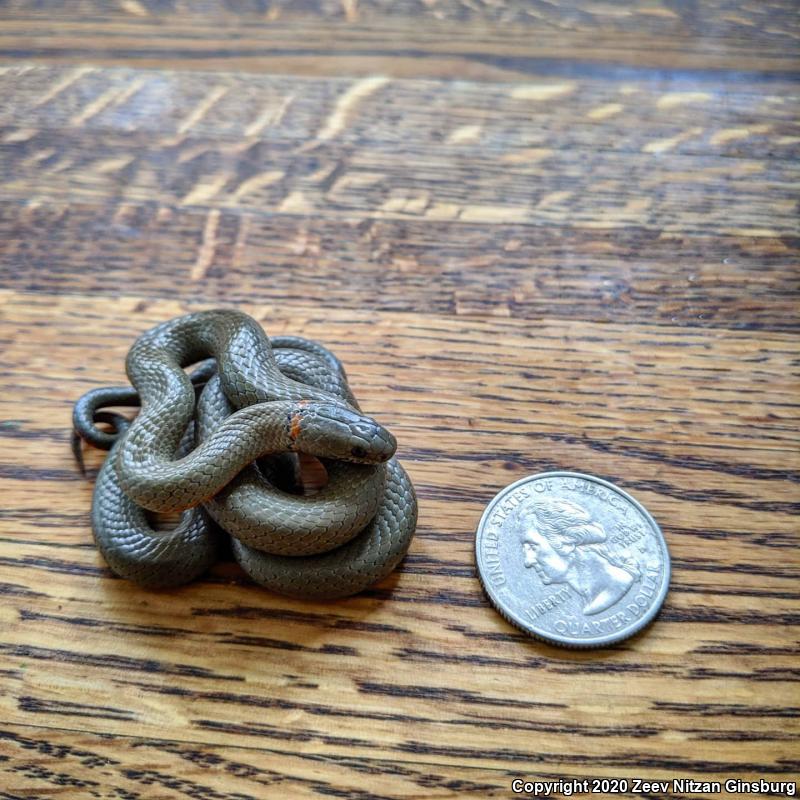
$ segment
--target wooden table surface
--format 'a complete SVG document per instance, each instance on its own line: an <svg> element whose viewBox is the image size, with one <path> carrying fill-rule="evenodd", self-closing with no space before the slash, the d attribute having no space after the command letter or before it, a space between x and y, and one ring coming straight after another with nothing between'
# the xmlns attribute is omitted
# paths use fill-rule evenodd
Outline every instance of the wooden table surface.
<svg viewBox="0 0 800 800"><path fill-rule="evenodd" d="M73 3L8 1L0 4L0 591L0 798L348 798L513 797L512 779L621 777L796 780L800 771L798 667L798 216L800 17L794 2L463 0L208 0L82 0ZM273 597L229 563L181 590L153 593L114 577L94 548L88 519L92 487L77 471L69 449L70 405L88 388L124 382L124 355L138 332L182 312L221 305L255 314L269 333L307 335L329 345L344 361L361 404L394 432L420 498L419 531L399 572L361 596L326 604ZM572 653L529 639L498 616L482 594L472 558L476 525L489 498L516 478L551 469L591 472L632 492L661 523L673 558L672 588L656 624L619 647ZM86 453L92 476L104 454Z"/></svg>

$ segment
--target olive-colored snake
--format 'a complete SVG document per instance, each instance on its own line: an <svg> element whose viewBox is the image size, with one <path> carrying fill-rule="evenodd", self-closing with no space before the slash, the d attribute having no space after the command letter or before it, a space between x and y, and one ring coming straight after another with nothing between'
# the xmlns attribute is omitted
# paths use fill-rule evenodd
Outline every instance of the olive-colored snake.
<svg viewBox="0 0 800 800"><path fill-rule="evenodd" d="M406 553L416 526L417 506L413 485L394 456L396 441L388 431L358 409L339 360L319 344L296 337L268 337L255 320L240 312L221 310L189 314L164 323L138 337L127 356L126 369L133 387L96 389L79 398L72 416L76 435L110 452L96 478L91 523L97 545L114 573L150 587L178 586L197 577L218 559L223 528L230 534L235 559L254 580L278 593L305 598L335 598L357 593L389 574ZM294 452L317 456L328 472L328 483L315 495L294 494L282 488L281 468ZM177 527L168 531L155 530L147 512L183 512ZM102 409L121 405L142 406L134 421ZM97 422L111 423L113 432L99 430ZM190 377L183 368L203 361Z"/></svg>

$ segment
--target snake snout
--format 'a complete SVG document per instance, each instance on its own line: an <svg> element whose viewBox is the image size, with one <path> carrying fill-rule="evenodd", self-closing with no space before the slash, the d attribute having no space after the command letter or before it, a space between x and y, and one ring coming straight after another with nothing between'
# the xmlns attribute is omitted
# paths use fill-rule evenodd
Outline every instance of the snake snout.
<svg viewBox="0 0 800 800"><path fill-rule="evenodd" d="M397 443L393 435L373 419L337 404L315 403L307 407L302 426L302 445L315 455L324 456L362 463L379 463L387 461L394 455Z"/></svg>
<svg viewBox="0 0 800 800"><path fill-rule="evenodd" d="M397 445L395 437L386 429L370 419L370 425L360 425L353 435L355 442L351 447L351 456L358 461L381 462L389 460L395 453Z"/></svg>

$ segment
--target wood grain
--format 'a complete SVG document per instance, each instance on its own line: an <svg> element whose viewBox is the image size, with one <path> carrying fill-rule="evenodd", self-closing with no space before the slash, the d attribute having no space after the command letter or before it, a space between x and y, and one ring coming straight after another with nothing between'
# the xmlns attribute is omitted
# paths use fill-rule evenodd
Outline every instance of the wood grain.
<svg viewBox="0 0 800 800"><path fill-rule="evenodd" d="M0 311L0 798L343 798L510 797L513 778L579 777L798 779L799 461L798 417L797 20L793 4L522 2L185 3L181 0L10 1L0 19ZM73 464L68 439L72 402L90 387L124 383L124 356L136 334L179 313L222 305L251 312L271 334L293 333L318 339L341 356L361 405L392 429L420 498L420 525L409 555L395 575L358 597L326 604L288 600L258 589L229 561L178 591L147 592L114 577L94 548L88 521L92 487ZM473 558L474 529L490 497L513 480L547 469L575 469L615 481L645 505L662 525L674 560L671 591L655 625L608 651L570 652L535 642L504 622L481 593ZM88 450L90 478L104 454Z"/></svg>
<svg viewBox="0 0 800 800"><path fill-rule="evenodd" d="M609 3L514 0L483 3L446 0L307 2L190 2L186 0L82 0L71 4L65 16L63 0L5 2L0 39L0 57L75 63L127 64L317 75L347 74L516 80L529 75L575 75L595 73L614 79L649 70L691 80L715 83L728 71L760 80L795 79L798 69L796 5L789 0L767 4L673 0L667 3L632 2L621 7Z"/></svg>
<svg viewBox="0 0 800 800"><path fill-rule="evenodd" d="M9 83L33 81L31 93L7 119L17 126L5 135L2 198L58 201L112 197L140 205L157 197L166 205L341 218L402 219L543 225L566 222L595 230L635 227L680 235L705 233L773 239L796 234L796 168L797 126L783 110L770 112L782 121L751 130L734 110L720 125L719 112L698 112L696 107L716 103L709 93L663 92L646 101L651 119L637 134L639 142L603 147L602 139L615 140L616 121L590 119L609 97L577 92L577 82L540 83L500 88L495 102L483 102L477 86L450 93L447 83L402 86L394 91L385 79L333 82L316 91L307 81L286 81L281 91L257 78L209 86L208 77L168 83L147 73L33 70L9 75ZM416 108L443 107L435 126L394 125L398 106ZM735 158L702 150L750 138L769 137L768 148ZM586 131L565 138L544 128L551 113L574 94L563 128ZM257 110L235 124L228 106L251 101ZM695 152L672 153L682 141L702 139ZM778 96L757 101L773 109L786 101ZM637 113L641 100L634 99L628 113ZM58 91L50 98L47 87L54 81ZM529 133L517 135L510 130L524 126ZM594 127L611 130L591 136Z"/></svg>
<svg viewBox="0 0 800 800"><path fill-rule="evenodd" d="M63 787L64 796L84 794L97 798L136 800L157 797L182 797L227 800L270 796L274 791L296 798L343 797L452 797L455 792L501 798L514 776L507 770L463 770L448 765L396 762L352 755L341 758L316 754L300 754L279 746L274 749L199 745L164 740L89 734L70 730L9 726L0 731L0 753L14 759L14 770L6 772L5 792L0 788L0 798L33 796L32 791L52 791L53 784Z"/></svg>

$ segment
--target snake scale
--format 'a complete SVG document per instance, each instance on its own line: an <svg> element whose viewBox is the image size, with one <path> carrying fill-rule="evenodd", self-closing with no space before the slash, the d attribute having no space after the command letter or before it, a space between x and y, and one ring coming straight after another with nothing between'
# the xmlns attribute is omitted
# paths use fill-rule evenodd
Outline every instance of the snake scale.
<svg viewBox="0 0 800 800"><path fill-rule="evenodd" d="M411 480L395 457L396 440L385 428L359 410L340 361L320 344L297 337L268 337L255 320L235 310L217 310L186 314L143 333L129 350L125 365L132 387L93 389L78 400L72 413L75 434L95 446L110 450L95 482L91 517L95 541L113 572L148 587L175 587L197 578L218 559L228 532L236 561L257 583L287 596L321 599L355 594L387 576L405 555L416 527L417 503ZM286 491L285 469L300 452L317 457L327 470L328 482L317 494L306 495ZM172 530L155 530L152 512L183 512ZM106 410L109 406L141 406L134 420ZM199 362L200 366L189 376L184 368ZM113 431L100 430L98 422L111 424Z"/></svg>

